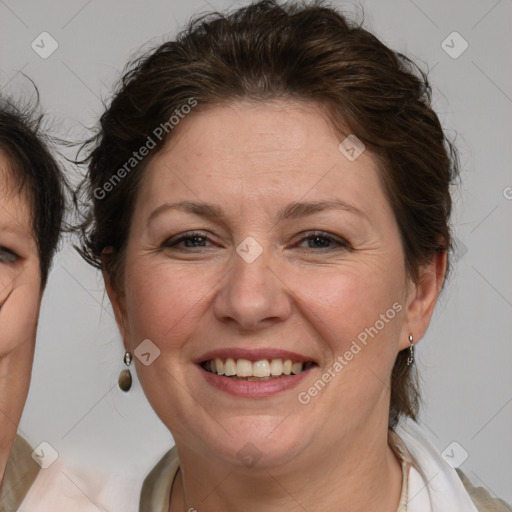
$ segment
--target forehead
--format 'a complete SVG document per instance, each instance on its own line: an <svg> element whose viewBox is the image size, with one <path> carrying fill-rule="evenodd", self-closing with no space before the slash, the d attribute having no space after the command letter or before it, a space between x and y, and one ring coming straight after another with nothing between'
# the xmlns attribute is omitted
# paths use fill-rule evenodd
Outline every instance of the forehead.
<svg viewBox="0 0 512 512"><path fill-rule="evenodd" d="M369 194L382 196L376 157L367 150L354 161L349 161L338 149L345 135L338 133L318 105L299 102L274 101L257 104L246 102L209 107L205 110L197 110L179 123L165 147L148 163L138 199L149 202L163 200L171 195L197 196L196 199L216 196L219 201L237 196L248 206L250 202L287 202L291 198L319 199L334 195L354 199L362 205Z"/></svg>
<svg viewBox="0 0 512 512"><path fill-rule="evenodd" d="M248 174L253 171L250 164L257 163L258 167L264 167L267 161L283 160L283 164L302 158L306 147L308 155L317 158L320 152L332 152L337 149L336 141L340 138L321 110L319 105L295 101L275 100L261 103L249 102L241 102L210 106L202 110L196 109L177 126L165 147L159 156L164 159L166 154L171 152L176 156L208 160L213 164L219 160L228 168L230 162L242 158L246 159L246 166L237 168L237 172ZM275 168L277 173L281 168Z"/></svg>
<svg viewBox="0 0 512 512"><path fill-rule="evenodd" d="M379 217L384 213L392 213L379 176L379 168L377 156L368 149L351 162L340 150L340 144L348 134L340 134L332 125L324 111L314 104L288 101L273 101L259 104L244 102L209 107L205 110L196 110L178 124L163 149L149 161L137 196L136 207L137 216L147 217L155 206L175 200L200 200L219 204L232 218L257 220L264 211L273 216L278 216L284 205L297 201L341 201L355 206L367 216Z"/></svg>
<svg viewBox="0 0 512 512"><path fill-rule="evenodd" d="M14 169L8 156L4 151L0 149L0 231L12 233L24 236L33 236L33 232L30 211L30 204L28 194L20 187L15 174L16 170Z"/></svg>

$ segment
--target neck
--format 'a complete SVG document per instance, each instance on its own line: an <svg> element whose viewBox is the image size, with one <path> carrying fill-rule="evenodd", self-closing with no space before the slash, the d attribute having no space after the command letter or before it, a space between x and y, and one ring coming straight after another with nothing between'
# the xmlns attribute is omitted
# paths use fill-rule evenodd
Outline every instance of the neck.
<svg viewBox="0 0 512 512"><path fill-rule="evenodd" d="M256 465L249 471L238 471L219 462L214 456L197 459L197 455L177 445L180 456L180 471L173 487L170 512L206 509L210 512L219 512L227 510L254 512L263 510L269 512L286 510L292 512L314 511L331 512L345 510L353 512L396 512L398 506L402 479L400 464L387 443L387 426L383 426L376 435L368 429L360 430L344 442L340 440L328 446L323 445L311 455L281 467L258 469Z"/></svg>

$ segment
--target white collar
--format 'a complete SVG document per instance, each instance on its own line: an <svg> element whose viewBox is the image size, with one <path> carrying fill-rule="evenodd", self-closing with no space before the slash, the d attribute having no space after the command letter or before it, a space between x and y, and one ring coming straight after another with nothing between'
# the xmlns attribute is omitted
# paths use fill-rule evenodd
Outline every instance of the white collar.
<svg viewBox="0 0 512 512"><path fill-rule="evenodd" d="M427 438L425 433L416 422L411 420L401 421L394 430L405 445L411 466L408 481L408 487L407 512L452 512L456 511L473 512L478 512L468 493L465 489L457 473L441 456L439 452Z"/></svg>

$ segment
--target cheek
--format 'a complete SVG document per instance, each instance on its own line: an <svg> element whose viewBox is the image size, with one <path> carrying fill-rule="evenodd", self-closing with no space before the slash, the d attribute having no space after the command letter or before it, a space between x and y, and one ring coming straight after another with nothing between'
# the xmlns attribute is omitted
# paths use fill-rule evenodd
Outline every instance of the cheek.
<svg viewBox="0 0 512 512"><path fill-rule="evenodd" d="M0 309L0 357L27 343L33 346L35 340L40 304L40 294L39 281L33 283L16 283L12 285L8 294L3 298Z"/></svg>
<svg viewBox="0 0 512 512"><path fill-rule="evenodd" d="M162 351L169 352L183 345L193 325L197 310L201 310L201 305L208 297L208 291L212 291L216 280L213 276L209 277L208 273L195 268L186 268L182 266L175 268L165 264L153 265L144 265L144 272L131 272L127 261L126 284L126 309L129 341L133 349L139 343L147 338L153 341Z"/></svg>
<svg viewBox="0 0 512 512"><path fill-rule="evenodd" d="M405 308L403 297L405 279L401 279L398 272L383 273L379 270L368 266L362 271L333 272L330 276L315 276L308 287L300 286L300 299L309 306L308 316L315 332L320 334L326 353L327 362L321 379L330 383L324 388L316 386L302 389L301 403L311 403L321 418L327 404L334 425L353 423L356 427L363 416L370 416L388 391L389 381L395 359ZM318 400L314 399L316 395L323 397ZM358 415L352 412L357 409Z"/></svg>
<svg viewBox="0 0 512 512"><path fill-rule="evenodd" d="M16 276L16 272L11 269L4 266L0 264L0 308L2 305L13 290L15 286Z"/></svg>
<svg viewBox="0 0 512 512"><path fill-rule="evenodd" d="M296 278L298 284L293 291L297 301L304 304L308 316L321 329L334 351L346 350L346 345L367 329L377 324L381 334L397 332L402 317L400 313L403 309L404 282L396 272L383 272L378 268L372 268L368 265L361 268L356 267L333 270L327 273L313 272L305 287L304 273ZM381 319L382 314L385 318Z"/></svg>

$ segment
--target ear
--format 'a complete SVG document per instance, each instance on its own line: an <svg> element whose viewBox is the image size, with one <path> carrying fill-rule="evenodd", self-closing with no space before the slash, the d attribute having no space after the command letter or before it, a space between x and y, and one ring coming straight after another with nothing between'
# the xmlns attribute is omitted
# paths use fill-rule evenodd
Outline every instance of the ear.
<svg viewBox="0 0 512 512"><path fill-rule="evenodd" d="M111 257L111 251L106 248L102 254L102 273L106 290L112 306L117 324L125 345L126 346L125 338L126 312L124 295L118 286L118 284L113 281L112 276L107 270L109 267L109 260Z"/></svg>
<svg viewBox="0 0 512 512"><path fill-rule="evenodd" d="M417 283L411 282L410 290L408 294L406 312L402 332L400 337L399 350L405 349L409 347L409 335L412 335L415 342L420 340L424 335L430 323L435 306L444 281L447 267L447 252L443 251L435 254L429 264L421 267Z"/></svg>

